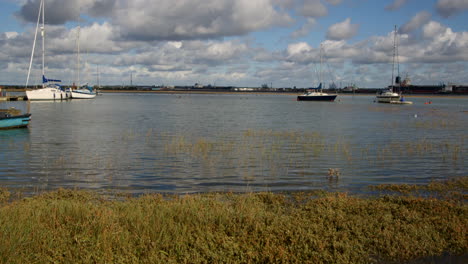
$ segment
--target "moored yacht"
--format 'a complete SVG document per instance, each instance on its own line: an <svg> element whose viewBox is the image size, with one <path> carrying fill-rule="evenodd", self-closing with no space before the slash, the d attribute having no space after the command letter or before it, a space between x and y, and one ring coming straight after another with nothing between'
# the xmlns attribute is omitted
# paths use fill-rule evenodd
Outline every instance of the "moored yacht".
<svg viewBox="0 0 468 264"><path fill-rule="evenodd" d="M332 94L324 93L322 90L322 83L320 83L320 84L317 88L313 88L309 89L309 91L302 95L299 95L297 98L298 101L334 101L337 96L336 94Z"/></svg>
<svg viewBox="0 0 468 264"><path fill-rule="evenodd" d="M409 101L406 101L401 94L401 90L398 88L398 92L394 91L395 85L396 83L401 88L401 79L399 75L398 49L397 40L396 41L397 30L395 25L394 34L393 59L392 68L392 83L387 89L377 92L376 97L376 101L379 103L402 104L413 104ZM395 63L395 59L397 60L398 68L398 74L394 80Z"/></svg>
<svg viewBox="0 0 468 264"><path fill-rule="evenodd" d="M297 98L298 101L333 101L337 98L337 94L332 94L324 93L322 89L322 69L321 71L322 65L322 46L320 46L320 83L318 87L314 88L310 88L305 94L301 95L300 94Z"/></svg>
<svg viewBox="0 0 468 264"><path fill-rule="evenodd" d="M30 90L26 90L26 95L29 100L64 100L69 98L69 94L64 91L58 84L60 80L47 79L45 76L45 33L44 12L45 14L44 0L41 0L40 2L38 18L36 27L36 31L33 43L29 68L26 83L26 88L28 87L29 79L31 71L32 64L36 42L40 19L42 18L41 34L42 38L42 88Z"/></svg>
<svg viewBox="0 0 468 264"><path fill-rule="evenodd" d="M79 89L72 89L71 92L71 98L74 99L92 99L96 97L96 92L94 92L92 87L87 85L85 86L84 86Z"/></svg>
<svg viewBox="0 0 468 264"><path fill-rule="evenodd" d="M400 101L401 97L402 96L398 93L392 91L394 90L391 88L387 89L389 90L383 90L378 92L376 96L377 102L380 103L392 103L390 102Z"/></svg>
<svg viewBox="0 0 468 264"><path fill-rule="evenodd" d="M65 100L70 98L70 94L64 91L59 84L55 83L56 82L60 82L60 80L50 80L43 77L43 83L42 88L31 90L27 90L26 93L27 98L31 101L38 100Z"/></svg>
<svg viewBox="0 0 468 264"><path fill-rule="evenodd" d="M77 38L76 42L77 46L77 62L76 67L78 88L77 89L74 82L73 85L70 90L72 100L73 99L92 99L96 97L96 92L93 91L93 87L92 87L87 84L83 86L80 87L80 36L80 32L81 28L82 27L78 26L77 33Z"/></svg>

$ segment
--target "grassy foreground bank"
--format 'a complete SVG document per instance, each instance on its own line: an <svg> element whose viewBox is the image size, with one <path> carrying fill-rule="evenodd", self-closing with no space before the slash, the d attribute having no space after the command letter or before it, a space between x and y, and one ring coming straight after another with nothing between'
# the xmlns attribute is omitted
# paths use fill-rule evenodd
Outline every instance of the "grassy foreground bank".
<svg viewBox="0 0 468 264"><path fill-rule="evenodd" d="M392 191L400 194L380 195L370 198L360 198L341 193L314 192L283 194L264 193L242 194L203 194L179 196L148 195L120 200L110 200L91 192L72 190L60 190L18 200L10 201L8 191L0 188L0 263L232 263L365 263L382 262L389 263L445 254L466 255L468 251L467 231L468 227L468 209L466 205L467 177L423 188L404 185L381 186L375 189L384 192ZM423 191L424 197L409 193Z"/></svg>

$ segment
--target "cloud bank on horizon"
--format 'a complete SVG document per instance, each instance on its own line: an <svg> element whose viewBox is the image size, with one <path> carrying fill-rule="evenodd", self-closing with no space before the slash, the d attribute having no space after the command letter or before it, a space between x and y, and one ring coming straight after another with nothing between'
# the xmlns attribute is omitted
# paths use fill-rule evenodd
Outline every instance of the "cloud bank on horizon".
<svg viewBox="0 0 468 264"><path fill-rule="evenodd" d="M50 78L60 78L69 83L75 81L77 38L79 32L83 79L90 83L96 83L96 68L99 67L101 84L129 84L131 74L135 85L191 85L195 83L240 86L259 86L264 83L272 83L274 87L310 87L318 84L319 52L322 46L324 62L324 81L344 86L353 83L361 87L384 87L390 84L393 49L393 26L398 23L398 47L401 75L409 75L413 83L434 84L449 82L468 84L467 66L468 62L468 27L463 17L468 10L468 0L389 0L375 1L353 0L105 0L45 0L46 40L46 71ZM29 63L38 14L40 0L7 0L0 3L2 15L0 21L0 84L24 84ZM33 77L39 82L40 47L36 47L34 65L37 72Z"/></svg>

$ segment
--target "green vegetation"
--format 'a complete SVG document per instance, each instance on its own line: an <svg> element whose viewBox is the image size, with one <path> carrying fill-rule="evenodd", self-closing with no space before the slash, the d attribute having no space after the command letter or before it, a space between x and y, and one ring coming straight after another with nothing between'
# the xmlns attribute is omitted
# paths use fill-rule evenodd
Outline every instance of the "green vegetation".
<svg viewBox="0 0 468 264"><path fill-rule="evenodd" d="M404 195L421 196L426 196L442 198L446 200L463 201L468 201L468 196L467 192L468 188L468 177L461 177L452 179L442 182L434 181L426 185L393 184L384 184L376 186L369 187L374 190L385 191L391 192Z"/></svg>
<svg viewBox="0 0 468 264"><path fill-rule="evenodd" d="M110 199L95 193L76 190L60 190L18 200L11 201L9 191L0 188L0 263L259 263L353 263L396 262L447 253L459 255L467 254L468 209L466 203L468 177L445 182L435 182L425 186L376 186L375 191L425 191L424 196L394 195L385 194L369 198L362 198L340 193L329 193L322 191L299 193L255 193L243 194L221 193L199 194L179 196L145 195L138 197L115 196ZM441 192L462 195L439 196Z"/></svg>

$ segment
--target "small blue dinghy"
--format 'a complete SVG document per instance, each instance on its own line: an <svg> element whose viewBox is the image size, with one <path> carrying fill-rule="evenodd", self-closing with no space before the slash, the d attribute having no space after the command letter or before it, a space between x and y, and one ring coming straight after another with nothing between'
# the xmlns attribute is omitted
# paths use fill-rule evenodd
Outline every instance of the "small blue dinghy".
<svg viewBox="0 0 468 264"><path fill-rule="evenodd" d="M8 109L0 109L0 129L22 128L23 128L27 127L31 119L31 114L22 114L20 110L14 108L10 108Z"/></svg>

